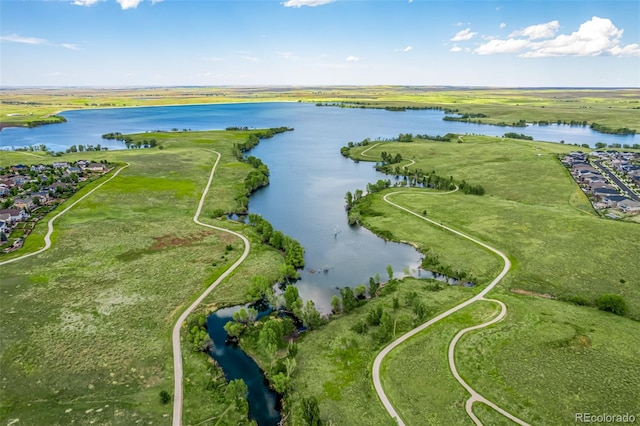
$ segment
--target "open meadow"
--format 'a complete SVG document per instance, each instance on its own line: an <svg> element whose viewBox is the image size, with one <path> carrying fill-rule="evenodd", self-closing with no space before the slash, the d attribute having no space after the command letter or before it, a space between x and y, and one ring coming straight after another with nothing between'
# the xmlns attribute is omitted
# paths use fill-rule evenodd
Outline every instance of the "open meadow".
<svg viewBox="0 0 640 426"><path fill-rule="evenodd" d="M243 242L232 236L196 225L192 218L216 157L212 149L223 154L200 220L244 231L255 243L250 254L239 270L214 292L216 307L246 302L249 279L256 274L272 276L283 261L281 253L260 244L252 230L240 224L213 219L216 211L235 211L243 179L253 168L237 160L232 153L233 144L246 140L248 132L216 132L153 134L162 148L100 152L99 158L128 165L119 175L56 220L52 248L36 256L0 266L2 302L0 361L1 387L0 421L5 424L19 419L19 424L102 424L169 423L173 405L160 403L159 392L173 392L171 330L179 314L242 253ZM237 424L224 397L226 382L216 366L207 367L206 354L185 353L185 423L191 424L225 411L227 418L221 424ZM48 217L41 221L23 249L3 257L1 261L41 248ZM23 153L6 153L1 164L52 162L54 157L37 158ZM77 153L55 158L66 162L91 157L91 153ZM103 180L99 180L78 191L67 203L71 203Z"/></svg>
<svg viewBox="0 0 640 426"><path fill-rule="evenodd" d="M639 412L636 390L640 375L637 365L640 306L640 271L637 259L640 254L640 230L635 223L608 220L597 216L555 155L572 149L561 145L496 138L466 136L463 143L417 141L412 143L386 143L375 146L351 148L350 155L361 161L375 160L382 151L414 161L409 170L420 168L486 188L485 196L467 195L460 192L438 196L425 196L425 190L417 188L393 188L369 196L367 213L362 216L361 223L377 232L391 232L393 239L412 241L416 245L428 248L453 265L467 265L476 276L485 278L475 254L449 248L457 244L464 246L466 242L453 235L448 235L384 202L381 197L397 190L402 193L387 196L394 202L481 240L506 253L513 264L512 270L489 296L504 301L508 309L507 318L488 329L473 332L463 338L457 347L456 360L461 375L479 392L508 411L533 424L557 424L573 422L575 412ZM496 306L489 302L477 302L416 336L393 351L384 361L382 382L389 397L408 424L460 423L464 421L464 391L453 379L446 362L446 348L456 332L465 327L482 322L497 314ZM606 292L623 296L629 309L626 318L592 308L597 298ZM494 412L476 404L473 410L487 423L507 422Z"/></svg>

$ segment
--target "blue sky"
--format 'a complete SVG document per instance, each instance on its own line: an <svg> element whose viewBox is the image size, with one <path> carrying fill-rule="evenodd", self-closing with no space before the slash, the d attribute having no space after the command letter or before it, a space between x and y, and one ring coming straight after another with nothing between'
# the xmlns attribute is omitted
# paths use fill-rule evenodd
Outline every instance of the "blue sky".
<svg viewBox="0 0 640 426"><path fill-rule="evenodd" d="M199 0L0 0L0 86L71 86L208 85L328 85L375 84L501 86L640 87L640 2L636 0L574 1L545 1L317 0Z"/></svg>

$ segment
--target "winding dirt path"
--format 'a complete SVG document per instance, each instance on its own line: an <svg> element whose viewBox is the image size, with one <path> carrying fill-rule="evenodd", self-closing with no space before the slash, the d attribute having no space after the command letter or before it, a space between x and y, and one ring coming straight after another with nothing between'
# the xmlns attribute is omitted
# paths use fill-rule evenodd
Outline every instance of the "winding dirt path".
<svg viewBox="0 0 640 426"><path fill-rule="evenodd" d="M244 251L238 260L207 288L182 314L178 319L173 329L172 340L174 363L174 396L173 415L172 426L180 426L182 421L183 389L182 383L183 379L182 357L181 350L180 333L182 325L188 316L216 286L226 278L245 260L249 253L250 249L250 241L243 235L234 231L200 222L199 218L204 202L210 188L215 172L217 166L221 157L221 153L211 150L209 150L218 156L211 170L209 178L194 215L193 220L196 224L209 228L231 234L241 239L244 243Z"/></svg>
<svg viewBox="0 0 640 426"><path fill-rule="evenodd" d="M472 237L410 210L389 200L390 196L408 191L397 191L384 195L383 200L393 206L421 219L481 246L500 256L504 263L504 267L497 277L483 290L475 296L461 303L442 313L423 324L411 330L385 347L374 360L373 369L373 376L374 386L380 399L390 416L396 420L399 426L404 426L405 424L385 394L380 377L380 369L382 362L386 355L399 345L430 326L477 301L487 301L497 303L502 307L499 315L487 322L461 330L453 339L450 344L448 354L449 365L452 373L456 379L471 395L465 406L467 413L477 426L482 424L472 411L473 402L480 402L485 404L516 423L525 426L530 426L526 422L507 412L474 390L458 373L455 363L455 347L462 336L468 332L490 326L502 320L506 314L507 309L503 302L483 297L496 286L510 270L512 264L504 253ZM426 195L445 195L456 191L450 191L442 193L422 193Z"/></svg>
<svg viewBox="0 0 640 426"><path fill-rule="evenodd" d="M45 246L37 251L20 256L15 258L0 262L0 266L21 260L41 253L47 250L51 247L51 236L54 230L53 224L55 220L59 218L73 207L104 185L113 179L123 170L129 166L129 162L127 164L119 169L108 179L98 185L77 200L75 201L48 221L48 230L44 238Z"/></svg>

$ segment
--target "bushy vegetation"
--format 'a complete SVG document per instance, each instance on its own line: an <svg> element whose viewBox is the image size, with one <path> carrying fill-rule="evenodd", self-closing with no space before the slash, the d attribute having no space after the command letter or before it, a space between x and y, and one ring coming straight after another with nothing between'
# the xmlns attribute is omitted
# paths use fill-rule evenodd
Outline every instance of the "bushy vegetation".
<svg viewBox="0 0 640 426"><path fill-rule="evenodd" d="M596 304L599 310L613 313L617 315L624 316L628 312L628 308L624 299L622 296L615 294L603 294L597 299Z"/></svg>
<svg viewBox="0 0 640 426"><path fill-rule="evenodd" d="M514 139L529 140L533 140L533 137L520 133L510 132L506 132L503 137L508 138Z"/></svg>
<svg viewBox="0 0 640 426"><path fill-rule="evenodd" d="M288 279L298 279L297 269L304 267L304 249L298 241L290 237L285 235L280 231L274 230L272 225L268 221L258 214L252 213L248 215L249 224L253 225L258 234L263 242L275 248L284 252L285 256L285 264L283 272L283 276Z"/></svg>

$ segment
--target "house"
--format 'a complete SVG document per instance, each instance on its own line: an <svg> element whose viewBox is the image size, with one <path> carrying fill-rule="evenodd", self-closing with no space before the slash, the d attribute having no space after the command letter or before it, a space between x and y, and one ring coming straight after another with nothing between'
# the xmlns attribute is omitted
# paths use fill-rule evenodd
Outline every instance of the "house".
<svg viewBox="0 0 640 426"><path fill-rule="evenodd" d="M636 213L640 212L640 202L634 200L628 199L626 201L622 201L618 203L617 207L621 210L626 213Z"/></svg>
<svg viewBox="0 0 640 426"><path fill-rule="evenodd" d="M35 207L36 207L36 205L31 198L18 198L14 199L14 206L20 209L26 209L30 210Z"/></svg>
<svg viewBox="0 0 640 426"><path fill-rule="evenodd" d="M69 167L68 170L69 173L81 174L82 172L82 171L79 167L75 166L71 166L73 167Z"/></svg>
<svg viewBox="0 0 640 426"><path fill-rule="evenodd" d="M0 220L0 232L7 234L9 233L9 229L8 220Z"/></svg>
<svg viewBox="0 0 640 426"><path fill-rule="evenodd" d="M30 178L25 176L17 175L16 175L8 179L14 184L12 185L20 187L25 183L30 180Z"/></svg>
<svg viewBox="0 0 640 426"><path fill-rule="evenodd" d="M39 191L31 194L32 197L38 198L41 204L43 204L47 203L50 199L50 195L48 191Z"/></svg>
<svg viewBox="0 0 640 426"><path fill-rule="evenodd" d="M104 164L100 163L91 163L85 168L93 172L103 172L107 170L106 166Z"/></svg>
<svg viewBox="0 0 640 426"><path fill-rule="evenodd" d="M61 191L67 189L69 185L65 183L61 182L54 182L46 188L49 191L55 193L60 189Z"/></svg>
<svg viewBox="0 0 640 426"><path fill-rule="evenodd" d="M592 194L597 197L604 197L609 196L620 195L620 193L614 188L605 186L603 187L596 188L592 190Z"/></svg>
<svg viewBox="0 0 640 426"><path fill-rule="evenodd" d="M0 196L7 196L9 193L10 189L8 185L1 183L0 184Z"/></svg>
<svg viewBox="0 0 640 426"><path fill-rule="evenodd" d="M616 207L620 204L619 203L624 201L629 200L629 198L625 196L621 195L607 195L602 198L602 202L608 206L609 207Z"/></svg>
<svg viewBox="0 0 640 426"><path fill-rule="evenodd" d="M53 162L53 167L56 168L63 168L65 169L69 167L70 166L68 162Z"/></svg>
<svg viewBox="0 0 640 426"><path fill-rule="evenodd" d="M33 165L30 167L30 171L38 173L41 173L47 170L47 166L41 165Z"/></svg>
<svg viewBox="0 0 640 426"><path fill-rule="evenodd" d="M17 209L0 209L0 220L14 222L23 220L29 217L28 213L23 210Z"/></svg>

